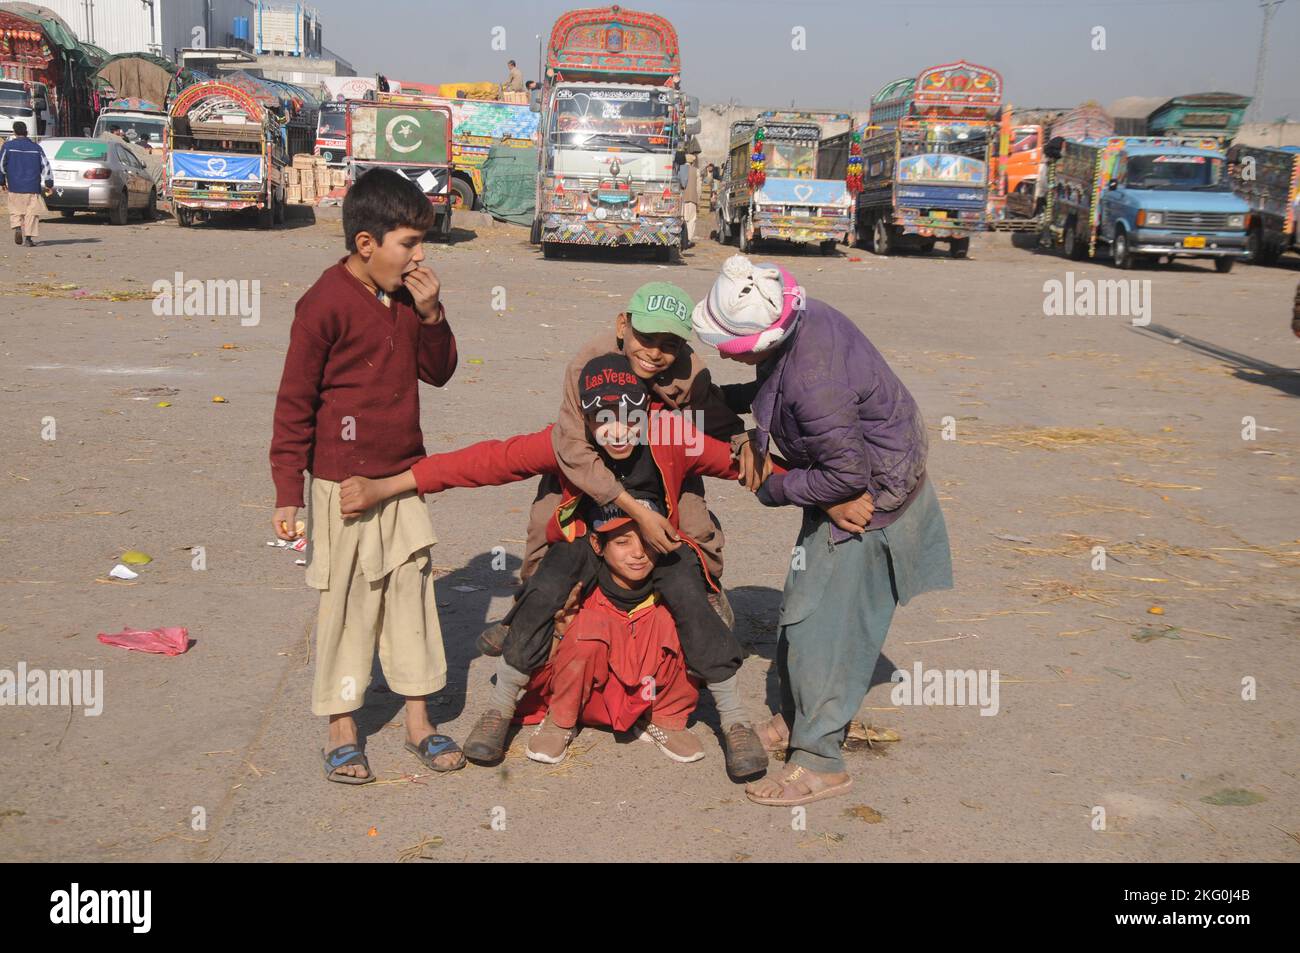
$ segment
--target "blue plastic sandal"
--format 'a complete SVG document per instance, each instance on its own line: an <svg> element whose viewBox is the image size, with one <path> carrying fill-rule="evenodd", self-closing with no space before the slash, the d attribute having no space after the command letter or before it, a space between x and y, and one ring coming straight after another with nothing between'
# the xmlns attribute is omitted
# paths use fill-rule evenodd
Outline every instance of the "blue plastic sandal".
<svg viewBox="0 0 1300 953"><path fill-rule="evenodd" d="M450 767L439 766L435 761L438 756L451 752L461 753L461 749L453 739L443 734L432 734L424 738L418 745L406 741L405 748L415 754L425 766L434 771L440 773L457 770L465 766L466 760L462 754L458 762Z"/></svg>
<svg viewBox="0 0 1300 953"><path fill-rule="evenodd" d="M326 754L322 748L325 776L327 780L339 783L356 785L371 783L377 779L371 770L363 750L355 744L345 744ZM337 773L341 768L351 764L359 764L367 773L365 777Z"/></svg>

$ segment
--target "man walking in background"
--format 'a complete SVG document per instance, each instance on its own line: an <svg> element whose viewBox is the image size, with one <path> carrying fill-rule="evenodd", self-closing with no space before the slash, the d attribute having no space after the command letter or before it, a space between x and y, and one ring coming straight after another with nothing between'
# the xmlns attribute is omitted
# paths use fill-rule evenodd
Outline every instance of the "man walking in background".
<svg viewBox="0 0 1300 953"><path fill-rule="evenodd" d="M14 136L0 147L0 190L7 190L10 225L13 229L15 244L35 247L39 224L39 216L47 211L43 196L44 191L53 187L51 167L43 149L28 137L26 123L16 120L13 124Z"/></svg>

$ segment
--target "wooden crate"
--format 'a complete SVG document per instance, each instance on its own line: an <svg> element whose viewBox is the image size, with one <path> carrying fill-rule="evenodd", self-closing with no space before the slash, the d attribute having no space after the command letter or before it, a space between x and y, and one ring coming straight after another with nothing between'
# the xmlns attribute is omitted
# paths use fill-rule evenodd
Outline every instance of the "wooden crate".
<svg viewBox="0 0 1300 953"><path fill-rule="evenodd" d="M300 187L297 184L288 186L286 193L286 202L289 204L302 204L302 196Z"/></svg>

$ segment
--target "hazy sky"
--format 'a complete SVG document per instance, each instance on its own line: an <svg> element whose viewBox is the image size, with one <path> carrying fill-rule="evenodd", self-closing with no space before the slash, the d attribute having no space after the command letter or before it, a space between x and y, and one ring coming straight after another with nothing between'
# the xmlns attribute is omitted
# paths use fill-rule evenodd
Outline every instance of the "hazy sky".
<svg viewBox="0 0 1300 953"><path fill-rule="evenodd" d="M1165 96L1210 90L1252 93L1262 18L1257 0L797 0L640 0L623 6L665 14L677 27L683 55L683 87L706 103L733 100L746 105L862 109L880 84L959 57L1002 72L1007 101L1024 106L1071 106L1093 98L1104 105L1124 95ZM567 9L598 3L543 0L367 0L310 0L321 11L325 44L352 62L362 76L379 71L396 78L429 82L502 80L507 58L516 58L527 79L537 76L538 34L547 35L557 16ZM1285 114L1300 122L1300 0L1285 0L1272 21L1260 119L1273 120ZM492 30L504 27L507 51L492 50ZM792 50L792 29L803 27L807 50ZM1105 28L1105 51L1092 50L1094 27Z"/></svg>

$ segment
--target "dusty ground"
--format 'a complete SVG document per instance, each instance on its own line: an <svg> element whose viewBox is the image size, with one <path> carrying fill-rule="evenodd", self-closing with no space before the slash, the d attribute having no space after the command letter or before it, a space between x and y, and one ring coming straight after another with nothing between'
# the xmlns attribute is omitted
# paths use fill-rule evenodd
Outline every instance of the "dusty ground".
<svg viewBox="0 0 1300 953"><path fill-rule="evenodd" d="M0 668L103 669L106 699L99 718L66 708L0 707L0 857L7 859L393 859L420 842L431 859L863 860L867 859L1294 860L1300 857L1296 737L1300 716L1300 474L1297 439L1300 349L1287 324L1299 268L1241 268L1223 277L1202 263L1132 273L1153 283L1153 330L1135 331L1124 318L1044 318L1044 280L1120 274L1013 247L1004 235L976 241L971 259L773 253L819 296L854 318L913 390L932 425L931 467L952 533L957 589L919 599L899 612L862 718L902 740L850 755L853 795L809 806L804 830L784 811L752 806L724 775L711 707L700 710L706 760L675 766L648 746L586 729L567 763L554 770L525 760L519 738L503 767L413 779L393 695L371 689L363 718L372 765L389 783L357 788L325 783L318 764L324 726L308 713L309 637L316 602L289 553L266 547L273 494L266 461L272 407L294 301L342 251L340 224L325 219L269 234L241 228L178 229L171 221L117 228L89 219L45 222L42 248L0 246L3 378ZM422 389L424 431L431 451L538 428L552 419L566 355L610 324L622 300L644 280L670 278L700 296L728 251L706 240L677 267L613 258L544 262L516 228L458 230L452 247L428 246L460 345L461 367L445 390ZM489 660L475 656L473 635L505 610L513 576L490 568L490 548L504 545L516 570L532 486L453 492L432 502L443 625L452 665L449 687L432 703L436 719L462 741L488 696ZM715 484L710 497L729 534L727 582L750 655L741 678L755 712L774 691L774 620L798 513L764 511L740 488ZM155 317L147 289L179 269L187 278L260 279L262 323L243 328L236 317ZM1001 671L1000 713L986 718L970 707L893 707L888 672L924 666ZM97 643L96 632L185 625L197 644L180 658L137 654ZM155 557L136 582L109 581L108 570L132 547ZM721 381L740 380L744 368L712 362ZM1108 547L1106 571L1091 569L1093 546ZM508 311L492 311L493 287L506 288ZM191 569L192 546L205 546L207 570ZM884 815L876 824L847 811L863 805ZM57 439L41 440L42 418L56 418ZM1241 439L1245 416L1256 418L1257 440ZM1256 699L1242 699L1245 677L1257 681Z"/></svg>

